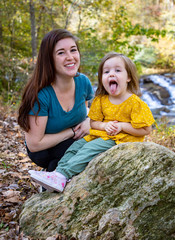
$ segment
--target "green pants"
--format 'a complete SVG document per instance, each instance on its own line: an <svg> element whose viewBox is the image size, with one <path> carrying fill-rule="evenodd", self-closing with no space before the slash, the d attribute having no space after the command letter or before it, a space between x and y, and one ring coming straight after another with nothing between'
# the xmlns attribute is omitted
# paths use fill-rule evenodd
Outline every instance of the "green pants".
<svg viewBox="0 0 175 240"><path fill-rule="evenodd" d="M59 162L56 171L64 175L67 179L71 179L73 176L78 174L84 170L87 165L94 157L116 145L115 141L111 140L103 140L102 138L98 138L89 142L85 141L83 138L79 140L74 142L67 150L64 155Z"/></svg>

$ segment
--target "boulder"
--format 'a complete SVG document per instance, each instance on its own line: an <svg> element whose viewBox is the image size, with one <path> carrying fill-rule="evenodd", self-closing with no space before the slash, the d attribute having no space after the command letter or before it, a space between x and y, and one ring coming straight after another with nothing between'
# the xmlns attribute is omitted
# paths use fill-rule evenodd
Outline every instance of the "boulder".
<svg viewBox="0 0 175 240"><path fill-rule="evenodd" d="M68 183L63 193L41 193L33 196L25 202L23 209L20 215L20 226L22 231L27 235L36 239L44 239L56 235L60 235L59 239L96 240L110 240L114 239L125 240L133 240L137 239L144 240L152 240L175 239L175 153L160 145L150 142L142 143L126 143L115 146L109 150L93 159L82 173L73 177L70 183Z"/></svg>

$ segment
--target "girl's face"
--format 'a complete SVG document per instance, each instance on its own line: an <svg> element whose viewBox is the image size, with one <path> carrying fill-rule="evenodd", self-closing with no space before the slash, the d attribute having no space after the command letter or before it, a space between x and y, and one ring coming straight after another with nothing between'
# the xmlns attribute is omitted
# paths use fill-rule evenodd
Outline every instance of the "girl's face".
<svg viewBox="0 0 175 240"><path fill-rule="evenodd" d="M127 88L128 83L130 80L128 77L127 70L126 72L124 61L119 57L114 57L105 61L104 66L103 64L102 79L102 83L105 89L108 93L110 95L116 97L121 97L128 93Z"/></svg>
<svg viewBox="0 0 175 240"><path fill-rule="evenodd" d="M53 54L54 64L55 62L55 67L57 74L61 77L67 78L68 77L74 77L76 74L80 65L80 54L77 48L77 46L75 42L72 38L66 38L57 42L54 48Z"/></svg>

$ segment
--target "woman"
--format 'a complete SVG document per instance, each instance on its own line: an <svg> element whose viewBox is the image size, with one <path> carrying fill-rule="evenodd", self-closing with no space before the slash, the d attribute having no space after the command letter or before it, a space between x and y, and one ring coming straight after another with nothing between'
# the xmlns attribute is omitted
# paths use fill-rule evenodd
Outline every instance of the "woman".
<svg viewBox="0 0 175 240"><path fill-rule="evenodd" d="M19 109L18 124L24 129L27 149L28 154L32 161L36 163L39 166L47 169L47 171L53 171L56 167L59 160L70 145L76 140L81 138L89 133L90 126L89 119L86 118L87 114L88 101L93 97L93 91L89 80L85 75L78 73L80 65L80 54L77 42L78 39L68 31L64 29L57 29L46 34L41 43L35 68L31 77L25 88L22 99L21 105Z"/></svg>

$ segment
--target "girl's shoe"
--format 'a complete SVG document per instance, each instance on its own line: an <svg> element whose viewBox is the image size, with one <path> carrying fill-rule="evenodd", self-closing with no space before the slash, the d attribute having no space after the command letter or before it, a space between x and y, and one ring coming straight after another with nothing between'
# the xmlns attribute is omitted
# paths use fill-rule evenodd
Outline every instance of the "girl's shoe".
<svg viewBox="0 0 175 240"><path fill-rule="evenodd" d="M28 171L30 175L33 180L41 185L48 190L51 191L63 192L64 188L66 184L66 177L63 175L54 171L55 172L50 172L38 171L30 170Z"/></svg>

